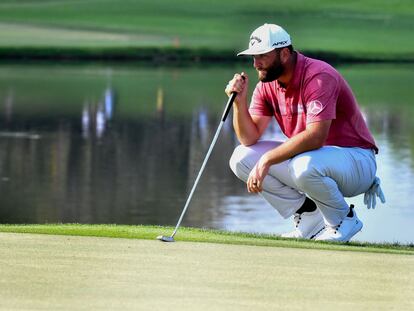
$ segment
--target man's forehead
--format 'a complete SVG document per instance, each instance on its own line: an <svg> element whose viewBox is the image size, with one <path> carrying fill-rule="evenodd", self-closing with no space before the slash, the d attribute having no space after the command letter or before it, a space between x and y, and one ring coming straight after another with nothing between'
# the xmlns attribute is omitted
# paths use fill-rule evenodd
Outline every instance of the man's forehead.
<svg viewBox="0 0 414 311"><path fill-rule="evenodd" d="M252 55L255 57L264 57L273 56L271 55L277 52L277 50L275 49L273 50L272 50L268 52L260 54Z"/></svg>

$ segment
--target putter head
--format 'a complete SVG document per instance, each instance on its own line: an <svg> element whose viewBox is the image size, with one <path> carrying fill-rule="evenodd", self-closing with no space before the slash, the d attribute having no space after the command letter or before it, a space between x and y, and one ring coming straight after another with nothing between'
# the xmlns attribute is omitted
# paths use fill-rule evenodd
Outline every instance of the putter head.
<svg viewBox="0 0 414 311"><path fill-rule="evenodd" d="M163 242L175 242L174 238L170 236L161 236L163 235L159 236L158 235L157 239Z"/></svg>

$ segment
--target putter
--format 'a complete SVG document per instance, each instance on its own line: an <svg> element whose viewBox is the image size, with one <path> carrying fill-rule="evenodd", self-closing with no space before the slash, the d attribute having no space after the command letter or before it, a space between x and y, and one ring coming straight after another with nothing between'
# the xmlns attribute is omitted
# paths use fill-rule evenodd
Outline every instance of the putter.
<svg viewBox="0 0 414 311"><path fill-rule="evenodd" d="M229 98L222 116L221 121L217 129L214 137L206 155L199 172L192 188L186 202L180 217L176 226L171 236L158 236L157 239L163 242L175 242L174 237L177 231L186 212L195 190L197 186L205 167L216 142L220 133L222 127L228 115L237 94L236 92L233 92Z"/></svg>

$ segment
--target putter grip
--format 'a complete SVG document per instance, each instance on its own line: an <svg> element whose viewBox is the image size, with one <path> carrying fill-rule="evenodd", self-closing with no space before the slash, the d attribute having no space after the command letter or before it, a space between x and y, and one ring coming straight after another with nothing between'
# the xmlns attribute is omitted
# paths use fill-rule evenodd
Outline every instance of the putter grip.
<svg viewBox="0 0 414 311"><path fill-rule="evenodd" d="M235 92L233 92L229 98L224 112L221 121L223 122L225 121L229 113L236 96L237 96L237 93Z"/></svg>
<svg viewBox="0 0 414 311"><path fill-rule="evenodd" d="M230 97L229 98L224 111L221 121L224 122L226 119L229 113L233 103L237 95L237 93L236 92L232 92ZM245 77L242 75L243 80L245 80Z"/></svg>

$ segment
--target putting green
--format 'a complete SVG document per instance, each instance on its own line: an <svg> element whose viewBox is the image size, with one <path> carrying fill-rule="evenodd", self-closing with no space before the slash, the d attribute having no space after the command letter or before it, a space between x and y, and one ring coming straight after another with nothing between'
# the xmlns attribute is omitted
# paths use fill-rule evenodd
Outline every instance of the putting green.
<svg viewBox="0 0 414 311"><path fill-rule="evenodd" d="M157 310L332 310L414 310L414 256L410 255L303 249L187 242L167 243L145 240L6 233L0 233L0 310L7 310Z"/></svg>

